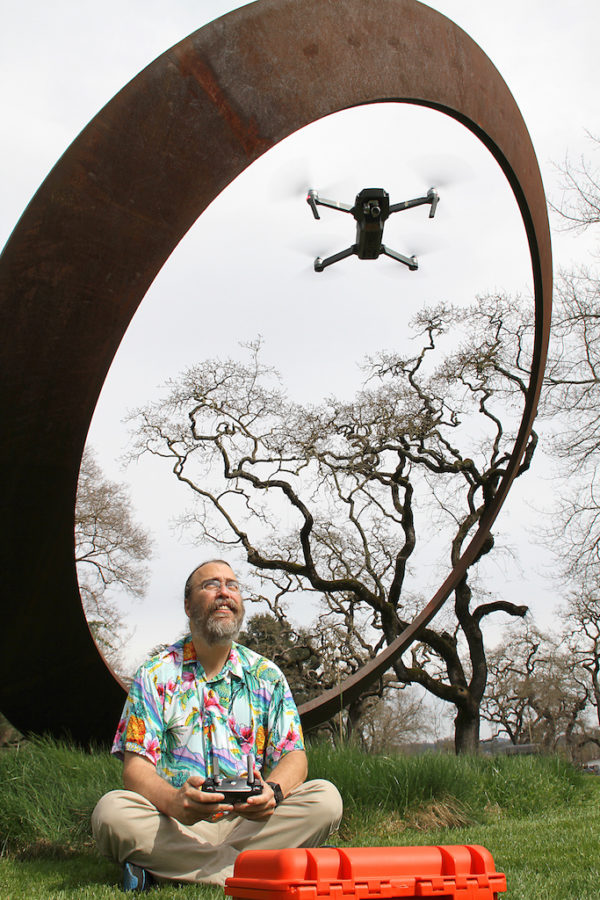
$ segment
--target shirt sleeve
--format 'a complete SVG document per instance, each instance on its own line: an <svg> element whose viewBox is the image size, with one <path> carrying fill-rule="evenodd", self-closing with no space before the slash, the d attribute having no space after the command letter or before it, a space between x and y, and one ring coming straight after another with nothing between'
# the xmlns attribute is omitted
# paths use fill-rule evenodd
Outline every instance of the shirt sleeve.
<svg viewBox="0 0 600 900"><path fill-rule="evenodd" d="M275 685L271 698L268 716L268 737L265 752L265 765L267 770L272 769L286 753L296 750L304 750L305 748L300 720L296 705L285 677L282 675Z"/></svg>
<svg viewBox="0 0 600 900"><path fill-rule="evenodd" d="M163 710L162 701L154 679L143 665L137 672L131 685L114 740L111 753L122 759L125 751L135 753L146 758L156 766L161 756L161 745L164 731Z"/></svg>

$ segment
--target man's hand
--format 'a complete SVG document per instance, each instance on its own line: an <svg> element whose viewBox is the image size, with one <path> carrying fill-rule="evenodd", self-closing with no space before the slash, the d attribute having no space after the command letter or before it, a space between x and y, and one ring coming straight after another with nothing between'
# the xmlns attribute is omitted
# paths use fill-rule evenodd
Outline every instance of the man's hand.
<svg viewBox="0 0 600 900"><path fill-rule="evenodd" d="M304 750L295 750L285 754L266 777L280 784L284 797L305 780L307 773L307 767L306 754ZM234 808L234 813L249 819L258 820L268 819L275 811L276 803L273 791L260 774L255 769L255 775L262 782L262 793L248 798L247 802Z"/></svg>
<svg viewBox="0 0 600 900"><path fill-rule="evenodd" d="M170 800L168 814L185 825L192 825L199 821L208 821L215 820L234 810L232 805L224 802L224 794L203 792L201 788L204 783L204 779L198 776L191 776L172 796Z"/></svg>
<svg viewBox="0 0 600 900"><path fill-rule="evenodd" d="M276 805L274 794L270 786L263 781L259 774L255 773L256 777L259 778L262 784L262 793L250 796L245 803L234 806L234 814L239 815L250 820L259 820L268 819L274 812Z"/></svg>
<svg viewBox="0 0 600 900"><path fill-rule="evenodd" d="M224 803L224 794L203 792L201 789L205 779L199 776L190 776L178 790L157 773L154 765L146 758L126 751L124 757L124 766L123 779L125 788L138 793L145 797L161 811L186 825L190 825L202 820L211 821L233 811L233 805Z"/></svg>
<svg viewBox="0 0 600 900"><path fill-rule="evenodd" d="M201 776L190 776L181 788L177 789L160 776L151 762L142 756L126 751L124 755L124 766L123 779L125 788L143 795L162 812L188 826L202 820L208 821L215 820L225 815L238 815L251 820L265 820L272 815L276 807L275 798L272 790L259 773L255 771L262 784L262 793L249 797L245 803L233 805L224 803L224 794L202 792L204 780ZM269 774L269 778L280 784L285 798L294 787L304 782L307 770L305 751L296 750L285 754Z"/></svg>

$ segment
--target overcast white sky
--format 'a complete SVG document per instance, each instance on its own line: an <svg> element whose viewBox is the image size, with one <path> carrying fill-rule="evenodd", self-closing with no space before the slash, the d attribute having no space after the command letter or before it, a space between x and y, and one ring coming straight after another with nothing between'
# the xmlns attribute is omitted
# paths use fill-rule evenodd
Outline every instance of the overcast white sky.
<svg viewBox="0 0 600 900"><path fill-rule="evenodd" d="M135 508L158 540L151 585L143 606L125 604L129 623L136 628L129 658L136 661L157 641L169 639L184 627L179 593L185 576L207 549L177 543L167 526L178 505L179 488L170 475L149 462L123 472L118 463L127 436L121 421L128 410L151 399L158 384L204 356L235 353L238 342L263 334L266 358L280 368L293 396L306 400L349 390L359 382L355 363L367 352L400 345L410 310L439 298L462 303L487 290L529 291L530 269L522 225L510 190L493 159L469 132L439 113L398 104L352 110L309 127L264 156L218 199L183 240L154 283L127 333L105 386L89 436L108 475L131 482ZM0 153L3 189L0 213L0 246L5 242L27 203L61 153L101 107L135 74L164 50L210 20L240 5L224 0L118 0L42 2L4 2L0 51L2 104ZM593 0L575 0L567 7L556 0L487 0L440 0L429 4L454 20L478 42L504 76L528 124L549 197L558 200L557 162L589 152L586 130L600 135L598 101L600 6ZM433 222L422 209L394 217L387 226L386 243L402 252L420 254L421 269L414 274L386 258L370 264L351 259L317 276L311 259L352 243L353 221L338 213L325 214L315 223L303 199L309 185L350 203L359 189L373 184L388 189L392 202L418 195L435 183L442 198ZM552 608L551 589L540 573L537 565L497 569L510 597L547 613ZM514 487L501 516L501 525L518 544L529 521L526 502L544 489L534 472ZM586 242L554 232L555 266L566 265L586 252ZM212 235L226 234L235 254L228 258ZM359 136L380 134L376 154L372 142ZM368 317L364 313L364 296L372 297ZM255 196L264 197L263 209L256 211Z"/></svg>

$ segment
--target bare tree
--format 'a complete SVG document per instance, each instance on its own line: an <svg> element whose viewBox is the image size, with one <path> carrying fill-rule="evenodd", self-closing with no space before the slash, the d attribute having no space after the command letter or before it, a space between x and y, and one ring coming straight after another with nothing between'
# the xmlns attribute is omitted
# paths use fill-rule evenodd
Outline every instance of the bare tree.
<svg viewBox="0 0 600 900"><path fill-rule="evenodd" d="M543 638L534 627L528 626L525 633L514 634L513 630L506 630L499 646L488 653L488 683L482 705L482 718L495 727L495 738L505 734L513 745L533 744L538 738L538 717L529 703L529 686L533 683Z"/></svg>
<svg viewBox="0 0 600 900"><path fill-rule="evenodd" d="M600 445L600 280L596 263L560 272L556 283L551 344L541 411L552 419L550 440L562 468L569 477L569 486L556 511L551 541L558 545L565 575L592 587L600 577L600 485L598 481L597 462ZM564 193L561 202L555 207L566 227L578 231L595 230L600 221L600 173L582 158L578 165L567 160L562 168Z"/></svg>
<svg viewBox="0 0 600 900"><path fill-rule="evenodd" d="M595 166L582 156L578 162L574 163L567 158L559 170L562 176L562 196L559 204L552 204L553 209L561 216L567 228L579 231L584 230L591 225L600 223L600 174ZM600 147L600 139L588 133L594 152Z"/></svg>
<svg viewBox="0 0 600 900"><path fill-rule="evenodd" d="M371 701L369 708L365 713L361 725L361 742L367 752L397 752L408 745L428 740L434 736L431 710L426 703L424 696L418 696L415 691L406 687L389 693L377 702Z"/></svg>
<svg viewBox="0 0 600 900"><path fill-rule="evenodd" d="M552 752L562 744L571 758L575 758L580 747L592 739L584 715L589 707L590 693L585 671L572 654L571 650L562 637L545 635L530 624L525 633L520 632L516 640L514 633L506 631L500 646L489 653L489 683L482 705L482 717L496 727L496 736L505 734L514 745L537 744L542 751Z"/></svg>
<svg viewBox="0 0 600 900"><path fill-rule="evenodd" d="M275 372L260 362L260 341L248 345L249 361L205 360L169 384L166 396L134 415L134 456L149 452L170 462L175 477L190 489L199 502L183 524L216 545L241 545L251 566L280 597L317 595L331 634L346 635L350 648L344 658L358 665L395 639L410 620L412 566L420 528L422 542L434 548L433 531L445 532L447 558L453 566L492 500L509 458L525 392L531 353L531 328L519 321L516 302L489 296L467 310L440 307L422 312L415 323L422 345L412 358L386 352L364 362L364 386L353 401L330 397L318 406L305 406L288 400ZM476 751L479 737L479 706L488 676L481 622L495 611L523 617L527 608L501 599L475 605L468 575L457 588L454 598L455 626L447 630L424 629L419 638L427 653L413 653L410 663L398 659L389 675L401 684L416 683L456 708L456 750ZM528 469L537 441L533 434L518 474ZM442 358L438 346L446 339L453 349ZM494 543L491 537L481 555L488 554ZM459 333L464 341L456 350Z"/></svg>
<svg viewBox="0 0 600 900"><path fill-rule="evenodd" d="M600 597L598 593L584 588L571 593L568 605L563 609L562 616L565 627L565 642L572 665L583 671L582 680L586 679L591 703L595 706L598 725L600 728Z"/></svg>
<svg viewBox="0 0 600 900"><path fill-rule="evenodd" d="M112 590L117 586L135 597L142 597L146 589L147 573L147 562L151 555L152 542L148 533L134 519L131 500L124 485L106 479L91 450L86 448L80 470L75 518L75 555L81 598L90 628L101 651L113 667L119 668L121 664L120 654L124 632L124 623Z"/></svg>

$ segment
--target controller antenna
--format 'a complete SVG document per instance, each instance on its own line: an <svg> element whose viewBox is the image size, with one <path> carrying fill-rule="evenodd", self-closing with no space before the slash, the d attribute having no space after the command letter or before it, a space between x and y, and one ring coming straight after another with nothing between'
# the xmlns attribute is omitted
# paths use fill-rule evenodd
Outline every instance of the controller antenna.
<svg viewBox="0 0 600 900"><path fill-rule="evenodd" d="M221 782L219 765L218 760L213 747L211 750L211 764L212 774L214 782L217 787L219 786Z"/></svg>

